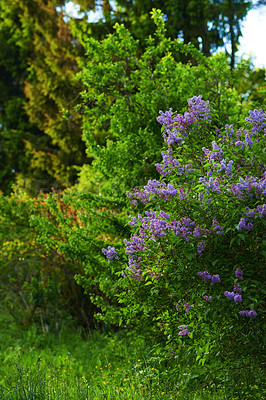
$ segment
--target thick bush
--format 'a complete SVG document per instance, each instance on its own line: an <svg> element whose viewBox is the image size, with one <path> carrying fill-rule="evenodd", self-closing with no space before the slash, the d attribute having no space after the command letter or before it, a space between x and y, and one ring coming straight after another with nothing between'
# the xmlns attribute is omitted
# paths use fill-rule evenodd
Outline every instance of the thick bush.
<svg viewBox="0 0 266 400"><path fill-rule="evenodd" d="M159 114L157 121L163 125L164 145L161 162L155 165L161 176L159 180L149 180L145 186L126 193L132 205L132 214L129 224L133 229L132 238L124 241L125 250L111 246L102 250L109 260L109 264L120 265L121 276L117 283L117 298L122 308L113 310L110 306L105 307L105 319L136 328L160 343L158 353L162 361L167 358L170 363L172 372L176 372L180 363L188 365L188 381L193 385L193 379L219 385L242 379L248 392L249 385L254 385L262 366L263 340L263 320L265 293L264 281L265 243L263 236L265 229L265 143L266 113L261 110L250 111L242 127L224 124L221 120L218 128L212 121L213 117L209 103L196 96L188 100L188 111L181 115L171 110ZM195 368L198 363L201 368Z"/></svg>
<svg viewBox="0 0 266 400"><path fill-rule="evenodd" d="M46 204L47 196L43 194L34 199L17 188L10 197L0 194L0 293L1 307L12 315L16 321L25 327L30 324L37 324L46 333L52 330L59 331L68 322L72 319L80 325L87 327L94 326L93 312L98 309L93 306L81 287L74 281L74 276L81 271L81 265L67 260L54 248L42 245L38 239L36 231L30 226L30 218L38 217L46 220L46 225L51 226L55 217ZM60 206L60 201L56 203Z"/></svg>

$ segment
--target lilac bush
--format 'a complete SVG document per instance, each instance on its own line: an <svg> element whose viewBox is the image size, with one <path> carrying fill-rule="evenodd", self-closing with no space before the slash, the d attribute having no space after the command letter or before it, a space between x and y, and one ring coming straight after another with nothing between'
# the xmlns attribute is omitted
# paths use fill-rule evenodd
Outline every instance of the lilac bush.
<svg viewBox="0 0 266 400"><path fill-rule="evenodd" d="M118 298L123 305L122 318L128 324L138 324L154 335L165 335L166 344L174 350L173 354L180 352L182 340L188 341L197 354L203 354L196 359L203 365L212 353L199 350L209 342L214 350L223 345L222 355L227 353L233 340L241 347L252 329L256 343L258 349L262 332L258 326L263 310L263 231L265 224L266 171L263 158L265 142L266 113L261 110L250 111L244 127L236 129L231 125L222 126L222 122L212 122L213 117L209 102L205 102L200 95L188 100L188 111L181 115L170 111L160 112L157 120L162 126L165 147L162 151L162 162L155 165L161 179L149 181L146 186L127 193L132 209L132 215L129 224L134 231L131 240L124 240L125 250L121 258L128 264L122 268L120 284L123 289ZM243 328L243 315L251 323ZM143 213L133 214L138 207ZM109 258L114 258L109 250Z"/></svg>

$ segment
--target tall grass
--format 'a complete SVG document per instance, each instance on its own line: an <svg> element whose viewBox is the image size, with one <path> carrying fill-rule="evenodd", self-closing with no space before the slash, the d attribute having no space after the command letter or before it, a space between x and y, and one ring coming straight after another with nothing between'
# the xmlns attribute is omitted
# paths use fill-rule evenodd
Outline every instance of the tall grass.
<svg viewBox="0 0 266 400"><path fill-rule="evenodd" d="M245 396L230 396L224 386L218 389L204 387L186 390L183 383L185 375L181 365L179 374L174 383L161 378L160 367L151 361L151 349L141 337L121 331L116 334L93 332L85 336L79 331L72 327L66 329L59 334L42 334L35 325L26 330L20 328L6 316L1 316L0 324L0 399L11 400L108 400L177 399L182 400L207 399L245 399ZM253 397L263 399L263 393L261 397Z"/></svg>

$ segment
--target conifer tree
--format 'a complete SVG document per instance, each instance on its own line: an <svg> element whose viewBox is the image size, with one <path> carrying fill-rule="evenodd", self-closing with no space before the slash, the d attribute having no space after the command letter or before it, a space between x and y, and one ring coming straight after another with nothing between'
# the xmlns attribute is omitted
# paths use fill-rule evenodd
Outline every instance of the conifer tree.
<svg viewBox="0 0 266 400"><path fill-rule="evenodd" d="M68 120L64 120L61 110L65 107L70 113L77 101L81 87L75 79L75 75L79 69L78 63L83 54L83 48L75 37L71 34L69 18L65 18L63 10L64 1L48 0L7 0L0 8L0 40L3 44L4 51L0 57L1 79L0 85L3 89L3 95L0 106L1 120L0 130L1 156L0 163L6 165L2 178L4 187L16 176L21 175L24 182L28 180L29 189L35 191L42 188L49 190L52 186L64 187L70 185L75 181L78 168L86 162L85 147L82 140L80 117L73 112ZM83 8L88 10L95 6L93 1L84 0L79 2Z"/></svg>

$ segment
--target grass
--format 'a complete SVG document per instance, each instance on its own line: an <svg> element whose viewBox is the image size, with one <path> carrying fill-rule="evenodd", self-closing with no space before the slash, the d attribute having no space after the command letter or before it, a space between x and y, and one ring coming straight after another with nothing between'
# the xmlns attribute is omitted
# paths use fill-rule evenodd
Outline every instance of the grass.
<svg viewBox="0 0 266 400"><path fill-rule="evenodd" d="M160 399L199 400L242 399L246 400L245 396L229 397L225 386L218 389L203 387L198 390L184 390L181 385L169 383L162 378L158 367L150 362L151 350L142 338L138 338L122 331L116 334L94 332L83 338L80 332L72 328L65 329L60 335L52 334L43 334L34 326L27 330L23 330L6 316L1 316L0 321L0 399L11 400L105 400L127 400ZM186 375L181 367L178 380L182 381L182 375Z"/></svg>

